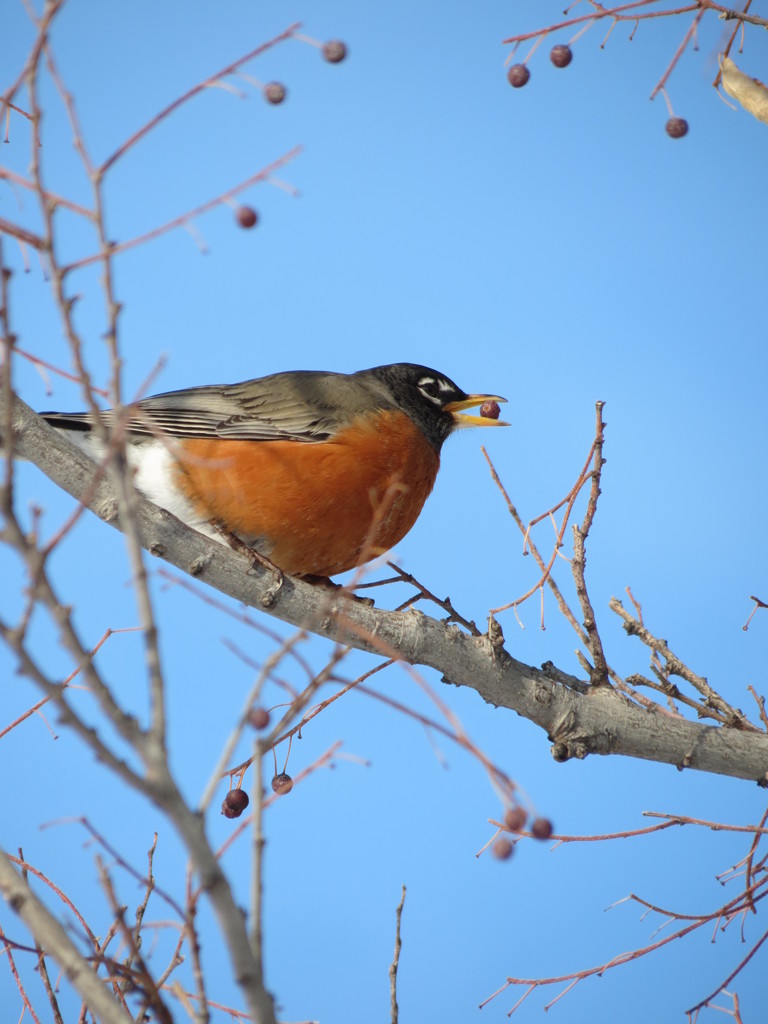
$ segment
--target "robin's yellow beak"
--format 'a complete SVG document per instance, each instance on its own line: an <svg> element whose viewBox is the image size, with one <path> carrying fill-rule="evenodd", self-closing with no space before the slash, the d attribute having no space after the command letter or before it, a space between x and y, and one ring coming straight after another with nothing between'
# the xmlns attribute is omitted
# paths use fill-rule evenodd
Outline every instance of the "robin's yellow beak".
<svg viewBox="0 0 768 1024"><path fill-rule="evenodd" d="M498 409L495 410L497 416L471 415L464 415L461 410L482 406L486 403L503 403L508 400L500 396L483 394L473 394L462 400L448 403L443 408L452 415L457 427L502 426L509 426L509 423L498 419Z"/></svg>

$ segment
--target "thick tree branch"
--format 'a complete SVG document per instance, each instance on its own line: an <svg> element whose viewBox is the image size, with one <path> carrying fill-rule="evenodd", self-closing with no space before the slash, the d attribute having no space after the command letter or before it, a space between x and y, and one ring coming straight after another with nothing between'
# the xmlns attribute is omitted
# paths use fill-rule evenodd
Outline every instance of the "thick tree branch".
<svg viewBox="0 0 768 1024"><path fill-rule="evenodd" d="M552 754L560 761L593 753L623 755L768 783L768 734L699 724L671 714L660 708L643 708L610 687L592 687L548 665L541 670L513 659L501 645L485 636L474 637L414 610L392 612L368 607L340 592L329 594L307 583L287 577L278 589L273 576L241 555L183 525L171 515L142 499L136 509L138 534L145 549L235 599L322 636L367 651L436 669L446 682L474 688L486 702L513 710L541 727L553 742ZM93 485L94 466L85 456L16 398L12 413L15 452L35 463L54 482L76 498L85 496L89 509L117 527L115 496L104 479ZM0 394L0 422L5 421L7 397Z"/></svg>

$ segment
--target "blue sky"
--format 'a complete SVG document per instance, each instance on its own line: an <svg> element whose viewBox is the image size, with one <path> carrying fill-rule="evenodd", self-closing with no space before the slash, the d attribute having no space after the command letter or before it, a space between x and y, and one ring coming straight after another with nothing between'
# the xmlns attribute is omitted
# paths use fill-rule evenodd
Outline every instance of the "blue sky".
<svg viewBox="0 0 768 1024"><path fill-rule="evenodd" d="M288 100L271 108L248 80L204 92L131 150L109 173L106 190L108 231L118 242L134 237L234 186L298 144L303 150L278 176L301 194L262 183L243 197L260 212L260 226L244 232L226 206L195 222L207 252L181 229L115 259L126 397L135 394L163 358L151 390L230 381L295 367L350 371L401 359L435 366L470 391L496 391L509 398L507 431L462 433L447 444L435 493L396 556L405 568L476 620L535 583L535 569L489 477L479 444L485 443L524 519L540 514L567 493L589 449L597 398L608 404L603 494L588 548L588 580L611 663L621 672L646 671L648 658L608 611L607 600L631 585L650 627L727 698L752 715L748 684L765 693L768 621L759 614L744 633L752 593L766 599L766 212L763 200L768 130L745 112L730 110L711 89L724 25L705 18L697 52L686 51L667 87L676 112L690 121L690 135L675 143L666 136L664 100L647 101L688 26L679 20L616 29L603 50L599 25L578 40L569 69L551 67L546 42L531 61L531 81L518 91L506 84L503 39L562 17L555 3L262 5L168 1L161 5L71 3L54 24L52 45L96 164L175 96L297 20L315 39L344 38L350 58L332 67L310 46L292 40L247 67L248 75L287 84ZM517 997L508 991L479 1012L476 1007L507 977L569 973L649 942L658 922L627 903L605 910L630 892L686 914L714 909L728 894L714 878L747 853L743 839L681 829L643 840L563 848L523 842L509 864L475 857L501 808L482 770L471 758L374 699L353 693L316 719L290 753L294 776L340 739L344 758L312 776L267 813L266 969L285 1021L387 1019L395 908L406 883L399 1003L406 1020L502 1021ZM35 718L3 738L0 756L17 779L0 800L0 840L50 872L105 928L108 915L93 888L93 848L75 823L39 830L40 823L83 814L138 868L158 830L157 875L179 897L184 883L178 843L157 811L122 789L50 715L58 740ZM750 784L617 759L555 765L546 739L532 725L426 675L478 744L514 778L562 833L595 834L642 827L644 809L750 825L760 819L766 796ZM157 575L153 578L167 676L173 763L190 798L199 796L254 675L230 645L259 662L273 649L267 638ZM560 1020L680 1020L745 954L736 922L711 945L711 931L578 986L549 1012ZM56 580L88 644L136 620L121 537L87 516L54 558ZM65 369L71 362L38 262L5 243L13 267L12 315L20 346ZM512 654L530 665L549 660L576 674L575 638L548 598L543 633L537 600L501 619ZM48 187L78 203L90 199L60 104L46 79L43 165ZM100 384L109 374L98 272L90 268L73 279L87 363ZM97 661L119 693L140 712L144 705L140 640L131 633L111 637ZM72 506L32 467L19 468L18 503L42 506L44 534L53 533ZM80 408L78 388L53 376L51 395L35 369L19 359L14 370L21 395L35 408ZM0 43L3 89L18 73L33 37L22 4L10 0ZM5 651L0 651L2 726L37 698ZM762 1019L765 950L736 983L745 1022ZM438 714L405 672L392 669L371 685L424 713ZM22 175L30 163L27 126L13 117L2 162ZM61 214L61 251L72 257L93 252L93 235L74 217ZM30 196L1 185L0 216L40 228ZM214 999L238 1000L212 937L205 948ZM241 838L224 862L246 904L249 844ZM39 617L40 655L63 676L71 669L47 623ZM767 43L752 31L740 67L765 79ZM14 609L18 564L2 551L3 611ZM531 995L512 1020L539 1021L549 993ZM13 981L2 971L0 1005L16 1006ZM209 831L222 842L233 827L213 811ZM304 653L321 668L328 648L315 640ZM129 907L139 891L116 871ZM765 929L759 917L744 926L748 942ZM346 669L351 678L370 663L355 654Z"/></svg>

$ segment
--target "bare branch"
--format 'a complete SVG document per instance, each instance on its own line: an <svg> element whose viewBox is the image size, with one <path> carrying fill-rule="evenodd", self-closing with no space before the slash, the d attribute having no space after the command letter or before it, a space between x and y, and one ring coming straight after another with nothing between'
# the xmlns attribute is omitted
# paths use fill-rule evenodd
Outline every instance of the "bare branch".
<svg viewBox="0 0 768 1024"><path fill-rule="evenodd" d="M627 755L764 782L768 779L768 737L765 733L706 726L637 706L621 694L601 687L585 699L582 683L548 665L543 671L523 664L495 648L487 636L473 637L415 611L404 613L381 611L351 600L341 591L334 598L303 581L287 578L277 594L271 577L245 557L181 524L171 515L139 497L136 507L137 529L143 545L172 564L238 600L301 627L356 648L391 657L392 650L403 660L436 668L449 682L473 688L489 703L510 708L539 725L555 742L558 758L583 757L591 753ZM33 459L48 477L76 498L89 492L88 507L115 527L113 493L105 480L92 487L94 468L86 456L16 399L13 405L15 447L19 455ZM0 398L0 423L7 414L6 395Z"/></svg>

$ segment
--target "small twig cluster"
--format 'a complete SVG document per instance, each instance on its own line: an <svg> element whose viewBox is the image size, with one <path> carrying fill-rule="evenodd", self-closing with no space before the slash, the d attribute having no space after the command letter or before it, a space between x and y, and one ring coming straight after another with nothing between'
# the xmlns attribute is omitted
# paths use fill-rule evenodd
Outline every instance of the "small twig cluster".
<svg viewBox="0 0 768 1024"><path fill-rule="evenodd" d="M634 616L625 609L621 601L612 597L608 605L623 621L623 627L628 635L637 636L651 652L651 669L655 679L651 679L638 673L626 677L627 684L633 687L647 687L665 695L672 710L678 712L677 703L695 709L699 718L710 718L721 724L742 729L752 730L756 728L739 709L734 707L712 688L706 679L693 671L670 650L666 640L655 637L643 624L642 609L627 587L627 594L635 609ZM671 682L670 676L676 676L689 684L700 696L698 700L683 693L677 685ZM764 714L764 708L755 694L759 709Z"/></svg>
<svg viewBox="0 0 768 1024"><path fill-rule="evenodd" d="M186 899L183 905L157 883L153 865L159 837L155 834L148 850L146 871L140 871L127 862L114 846L84 818L69 822L53 822L47 827L79 824L101 851L95 859L107 917L92 927L74 900L53 879L26 860L22 851L8 859L19 871L31 895L42 888L76 924L75 931L86 952L82 953L82 963L89 965L94 975L112 996L114 1009L105 1020L121 1021L150 1014L159 1021L172 1021L168 1006L173 1000L196 1020L206 1007L218 1006L236 1019L246 1019L235 1007L225 1007L209 997L200 963L200 940L197 930L197 913L201 890L187 879ZM36 959L36 967L55 1020L63 1020L61 980L49 968L50 951L39 944L29 946L0 931L6 957L24 1006L34 1021L39 1020L40 1002L18 970L15 959L22 954ZM118 872L142 888L141 898L129 921L126 906L120 901ZM160 901L165 909L159 921L149 919L148 910ZM162 941L164 934L177 936L169 943ZM86 1003L81 1006L81 1019L86 1019Z"/></svg>
<svg viewBox="0 0 768 1024"><path fill-rule="evenodd" d="M554 596L561 614L574 630L590 656L591 660L580 651L575 652L592 685L611 684L647 708L660 709L658 705L640 692L642 688L662 692L672 713L679 714L678 704L694 709L699 719L710 719L720 724L746 730L757 730L740 709L734 707L713 689L705 678L696 673L671 651L667 643L653 635L643 624L641 607L627 588L628 594L636 610L636 617L628 613L618 599L612 598L608 606L622 618L626 632L639 638L652 651L651 668L655 680L638 673L622 677L608 664L586 581L586 543L595 515L600 494L605 423L602 417L604 402L596 403L596 429L587 460L576 482L564 499L551 509L525 524L502 482L487 453L483 450L493 479L500 491L510 514L524 537L524 553L532 554L541 572L540 579L519 598L491 611L492 616L512 607L517 615L517 607L537 591L542 595L542 628L544 628L543 595L545 585ZM573 525L573 553L569 561L581 612L581 621L570 607L552 572L557 555L564 557L560 549L577 498L588 482L591 486L582 523ZM552 554L545 560L533 540L532 529L546 518L554 521L554 513L565 507L561 525L555 524L556 539ZM699 694L698 698L689 696L669 680L673 675L686 682ZM763 699L753 692L764 728L768 726Z"/></svg>
<svg viewBox="0 0 768 1024"><path fill-rule="evenodd" d="M630 901L642 908L645 914L653 914L663 919L657 931L670 924L676 925L675 930L667 932L663 937L597 965L563 975L537 978L508 977L503 985L480 1004L481 1008L511 987L525 988L524 992L507 1013L510 1017L528 996L538 989L554 986L562 986L557 995L544 1006L547 1011L580 982L653 953L709 925L713 928L712 941L737 921L741 921L741 940L745 938L745 925L749 916L757 914L757 904L768 896L768 852L759 845L768 835L768 810L755 826L735 826L677 815L646 812L646 816L662 819L659 823L644 828L603 835L579 836L552 835L556 848L561 845L588 842L606 842L624 839L637 839L675 827L688 826L711 829L719 832L744 833L752 837L746 854L739 862L717 879L722 885L741 877L742 885L738 894L712 910L702 914L692 915L661 907L632 893L613 906ZM686 1012L692 1024L702 1009L712 1005L720 994L729 995L727 989L768 940L768 930L749 945L749 950L711 992ZM537 838L535 831L523 832L516 824L491 820L497 831L489 842L513 844L527 838ZM512 841L503 837L505 833L516 834Z"/></svg>
<svg viewBox="0 0 768 1024"><path fill-rule="evenodd" d="M713 84L717 88L723 77L722 64L727 59L739 29L743 33L746 25L768 28L768 19L748 14L752 0L747 0L742 10L737 10L709 0L698 0L690 4L666 6L662 0L637 0L610 7L605 6L597 0L584 0L590 8L588 13L580 14L532 31L516 34L504 40L504 44L512 47L508 63L523 43L533 42L522 61L511 65L507 74L510 85L517 89L526 85L531 77L529 62L544 40L556 33L575 30L566 43L559 42L550 50L550 59L555 68L565 68L571 64L573 57L573 46L580 37L596 23L606 21L610 24L599 46L603 49L617 25L626 23L632 25L629 40L633 39L641 23L647 23L654 19L682 18L687 15L692 15L681 41L663 73L651 92L651 100L660 92L664 97L669 115L665 126L667 134L674 139L683 138L690 129L685 119L675 115L666 88L667 82L688 46L692 44L696 48L699 27L705 15L711 13L723 20L734 20L736 25L721 55L720 68ZM575 0L565 9L566 16L576 6L579 0Z"/></svg>
<svg viewBox="0 0 768 1024"><path fill-rule="evenodd" d="M597 431L584 464L574 484L563 499L525 525L522 520L488 455L486 449L482 450L490 469L492 478L504 498L509 512L523 535L523 555L532 554L542 575L523 595L489 611L492 616L512 608L521 626L517 608L538 591L542 597L541 629L544 629L543 590L545 584L550 587L557 598L560 609L574 625L575 619L563 599L552 576L552 569L558 556L563 557L562 550L565 534L577 500L584 487L591 482L592 488L586 516L581 528L574 527L574 543L580 543L582 551L584 542L594 516L599 488L599 480L603 462L602 456L603 432L602 410L605 403L599 402L597 406ZM531 532L544 519L552 522L555 532L555 541L550 557L545 561L532 539ZM554 518L559 509L565 509L559 526Z"/></svg>

